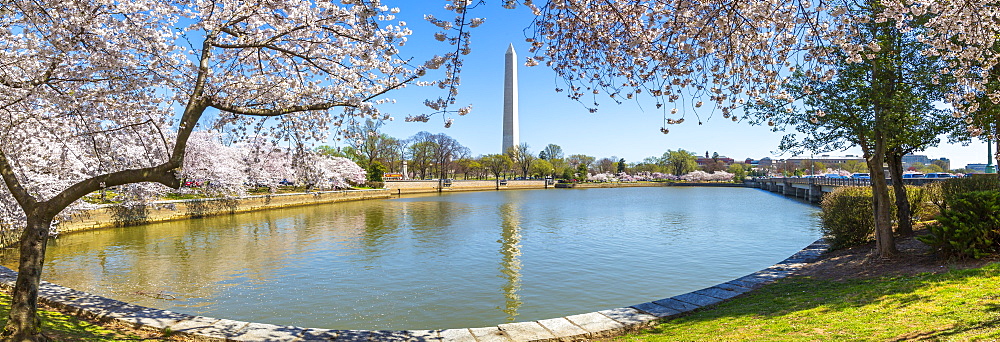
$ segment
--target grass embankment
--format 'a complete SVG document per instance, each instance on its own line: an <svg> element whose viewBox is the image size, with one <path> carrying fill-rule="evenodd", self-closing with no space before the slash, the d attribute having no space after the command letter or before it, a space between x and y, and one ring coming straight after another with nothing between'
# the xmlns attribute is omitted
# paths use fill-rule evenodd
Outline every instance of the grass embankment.
<svg viewBox="0 0 1000 342"><path fill-rule="evenodd" d="M854 341L965 340L1000 340L1000 264L991 264L982 268L951 271L939 274L923 274L862 280L831 281L800 277L788 278L712 308L666 322L644 332L614 339L618 341L830 341L850 340Z"/></svg>
<svg viewBox="0 0 1000 342"><path fill-rule="evenodd" d="M52 341L148 341L145 338L131 334L118 331L71 316L57 311L50 311L43 309L38 312L42 319L43 334ZM0 326L6 324L11 298L7 293L0 293Z"/></svg>

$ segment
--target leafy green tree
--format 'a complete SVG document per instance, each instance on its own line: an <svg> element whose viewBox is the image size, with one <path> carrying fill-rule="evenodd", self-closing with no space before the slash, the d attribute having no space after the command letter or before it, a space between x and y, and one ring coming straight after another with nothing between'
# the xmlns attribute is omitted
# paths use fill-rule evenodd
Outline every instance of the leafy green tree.
<svg viewBox="0 0 1000 342"><path fill-rule="evenodd" d="M950 165L949 162L942 160L932 160L932 164L937 166L943 171L941 172L946 172L950 169Z"/></svg>
<svg viewBox="0 0 1000 342"><path fill-rule="evenodd" d="M586 164L579 164L576 170L578 180L579 179L584 179L588 176L589 170Z"/></svg>
<svg viewBox="0 0 1000 342"><path fill-rule="evenodd" d="M658 157L646 157L642 161L631 166L632 172L663 172L665 161Z"/></svg>
<svg viewBox="0 0 1000 342"><path fill-rule="evenodd" d="M801 94L801 103L791 96L758 101L751 106L761 110L755 114L756 122L766 122L780 130L790 125L803 135L789 134L783 138L780 148L795 153L840 150L855 146L861 148L871 174L877 251L881 257L891 257L897 253L891 222L889 188L882 165L889 163L895 192L905 194L896 196L897 216L901 233L907 234L912 232L909 206L902 183L901 155L937 144L939 135L954 131L955 127L945 112L935 109L934 102L941 98L943 84L937 79L933 79L940 62L921 54L922 49L913 32L905 33L894 22L872 20L858 25L857 43L876 47L862 60L854 63L838 62L836 77L827 82L796 72L786 86L788 94ZM862 17L871 18L882 9L878 1L870 0L852 9ZM797 108L795 104L803 104L805 109Z"/></svg>
<svg viewBox="0 0 1000 342"><path fill-rule="evenodd" d="M549 144L539 152L539 159L551 160L556 159L562 159L564 156L562 149L559 145Z"/></svg>
<svg viewBox="0 0 1000 342"><path fill-rule="evenodd" d="M868 171L867 164L859 161L853 160L847 160L842 166L843 170L853 173L865 173Z"/></svg>
<svg viewBox="0 0 1000 342"><path fill-rule="evenodd" d="M483 165L495 178L498 189L499 187L499 183L501 176L510 170L513 164L511 160L507 155L497 154L490 154L482 157L480 160Z"/></svg>
<svg viewBox="0 0 1000 342"><path fill-rule="evenodd" d="M372 161L368 169L367 178L368 182L383 182L383 175L386 171L385 167L381 162L377 161Z"/></svg>
<svg viewBox="0 0 1000 342"><path fill-rule="evenodd" d="M946 171L939 166L940 165L933 164L929 164L922 167L924 168L919 169L919 171L926 174L927 173L935 173L942 172Z"/></svg>
<svg viewBox="0 0 1000 342"><path fill-rule="evenodd" d="M568 180L570 179L574 179L573 172L573 170L568 167L566 167L560 175L560 178Z"/></svg>
<svg viewBox="0 0 1000 342"><path fill-rule="evenodd" d="M747 167L743 164L737 163L729 165L728 172L733 174L733 180L738 183L743 181L747 175Z"/></svg>
<svg viewBox="0 0 1000 342"><path fill-rule="evenodd" d="M462 158L455 161L455 166L456 172L464 174L464 179L470 179L469 176L470 173L475 174L479 170L483 168L483 165L478 161L468 158Z"/></svg>
<svg viewBox="0 0 1000 342"><path fill-rule="evenodd" d="M817 173L822 173L827 168L826 164L817 161L812 163L811 170L813 170Z"/></svg>
<svg viewBox="0 0 1000 342"><path fill-rule="evenodd" d="M342 149L338 147L334 147L326 145L320 145L315 148L316 151L326 156L331 157L339 157L350 158L344 153Z"/></svg>
<svg viewBox="0 0 1000 342"><path fill-rule="evenodd" d="M678 149L677 151L669 150L663 154L663 158L666 162L668 171L676 176L680 176L695 170L697 169L697 155L682 149Z"/></svg>
<svg viewBox="0 0 1000 342"><path fill-rule="evenodd" d="M534 162L531 166L531 174L536 175L542 177L552 176L555 172L554 168L551 163L547 160L543 159L539 159Z"/></svg>
<svg viewBox="0 0 1000 342"><path fill-rule="evenodd" d="M623 173L627 170L626 169L627 166L624 158L621 158L617 163L617 173Z"/></svg>
<svg viewBox="0 0 1000 342"><path fill-rule="evenodd" d="M551 158L547 160L551 163L554 170L554 175L559 175L561 176L567 174L568 171L571 176L572 170L569 165L565 158Z"/></svg>

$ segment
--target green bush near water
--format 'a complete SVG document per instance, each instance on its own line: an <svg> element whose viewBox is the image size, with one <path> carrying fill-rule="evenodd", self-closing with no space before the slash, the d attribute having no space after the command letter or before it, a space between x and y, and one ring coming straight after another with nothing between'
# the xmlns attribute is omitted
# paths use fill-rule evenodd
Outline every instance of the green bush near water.
<svg viewBox="0 0 1000 342"><path fill-rule="evenodd" d="M932 197L932 202L937 205L941 212L948 208L951 202L955 201L956 197L964 194L976 191L986 191L991 190L996 191L1000 191L1000 179L994 175L982 175L982 176L955 178L940 182L931 183L926 186L927 190L938 195Z"/></svg>
<svg viewBox="0 0 1000 342"><path fill-rule="evenodd" d="M1000 238L1000 191L973 191L952 196L950 200L946 201L947 207L938 218L938 222L928 227L930 235L917 237L917 239L935 248L945 256L962 259L969 258L979 259L996 251L998 238Z"/></svg>
<svg viewBox="0 0 1000 342"><path fill-rule="evenodd" d="M822 211L820 215L822 223L822 230L828 241L831 249L838 249L862 244L871 241L874 228L874 220L871 188L862 187L840 187L825 195L821 203Z"/></svg>
<svg viewBox="0 0 1000 342"><path fill-rule="evenodd" d="M840 187L823 197L821 217L823 233L831 245L831 249L840 249L859 245L873 241L874 226L873 199L871 187ZM911 216L915 219L930 219L936 214L937 208L930 204L935 193L923 187L913 186L906 186L906 190L911 209ZM894 221L896 217L895 195L894 191L890 189L891 217Z"/></svg>

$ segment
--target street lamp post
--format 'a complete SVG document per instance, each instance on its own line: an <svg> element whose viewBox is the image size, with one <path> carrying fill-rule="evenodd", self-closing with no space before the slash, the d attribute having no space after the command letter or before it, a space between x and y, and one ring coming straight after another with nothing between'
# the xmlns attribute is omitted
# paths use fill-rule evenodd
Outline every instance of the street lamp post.
<svg viewBox="0 0 1000 342"><path fill-rule="evenodd" d="M992 140L988 138L987 142L988 152L988 162L985 168L985 173L989 174L993 174L996 173L996 168L994 164L993 163L994 157L992 151Z"/></svg>

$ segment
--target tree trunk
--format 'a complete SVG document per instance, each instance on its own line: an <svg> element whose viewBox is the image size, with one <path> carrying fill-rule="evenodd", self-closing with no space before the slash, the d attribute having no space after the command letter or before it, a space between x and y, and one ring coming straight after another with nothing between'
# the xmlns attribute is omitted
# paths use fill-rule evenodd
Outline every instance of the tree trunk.
<svg viewBox="0 0 1000 342"><path fill-rule="evenodd" d="M44 341L48 340L41 334L41 322L37 314L37 300L48 236L51 219L46 220L35 217L29 214L26 227L21 238L19 249L20 255L19 259L20 265L14 290L7 324L3 328L2 336L4 341Z"/></svg>
<svg viewBox="0 0 1000 342"><path fill-rule="evenodd" d="M876 131L875 134L875 151L872 153L866 153L866 158L871 176L871 181L873 193L873 201L875 224L876 253L882 258L891 258L898 254L895 244L891 223L890 206L890 200L888 192L888 186L883 168L885 153L885 139L881 132Z"/></svg>
<svg viewBox="0 0 1000 342"><path fill-rule="evenodd" d="M913 235L912 214L909 200L907 194L905 185L902 176L903 172L901 160L903 153L899 152L892 152L887 155L895 197L897 225L896 233L902 236L909 236Z"/></svg>

